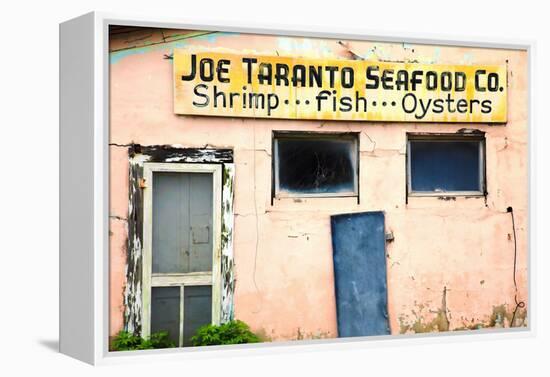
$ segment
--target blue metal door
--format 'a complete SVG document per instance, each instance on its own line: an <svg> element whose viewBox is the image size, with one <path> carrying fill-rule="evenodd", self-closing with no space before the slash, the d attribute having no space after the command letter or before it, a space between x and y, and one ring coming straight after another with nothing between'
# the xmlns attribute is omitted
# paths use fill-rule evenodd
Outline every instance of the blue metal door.
<svg viewBox="0 0 550 377"><path fill-rule="evenodd" d="M384 212L378 211L331 216L331 223L337 315L339 337L381 335L390 334L387 311L387 297Z"/></svg>

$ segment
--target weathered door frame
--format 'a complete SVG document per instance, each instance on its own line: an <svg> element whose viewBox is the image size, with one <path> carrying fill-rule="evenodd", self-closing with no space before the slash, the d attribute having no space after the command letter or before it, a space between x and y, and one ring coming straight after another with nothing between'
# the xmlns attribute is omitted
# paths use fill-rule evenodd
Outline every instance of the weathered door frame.
<svg viewBox="0 0 550 377"><path fill-rule="evenodd" d="M221 172L221 191L218 195L221 199L221 213L216 216L221 223L221 233L217 239L220 243L220 283L215 295L219 294L219 315L214 316L222 323L232 320L234 315L234 307L233 300L235 283L233 270L234 266L233 255L233 191L235 175L235 166L233 162L233 151L229 149L207 148L190 148L168 145L151 145L129 144L128 148L129 166L129 199L126 280L124 295L124 330L137 335L144 336L143 325L143 305L144 285L143 281L144 231L144 203L147 183L144 176L144 165L151 163L166 163L172 166L186 164L196 166L208 164L220 166Z"/></svg>
<svg viewBox="0 0 550 377"><path fill-rule="evenodd" d="M212 285L212 324L220 324L221 298L221 267L222 193L222 168L220 164L214 164L202 163L198 164L186 163L143 163L143 174L144 184L143 193L144 197L143 206L143 236L142 303L142 336L146 338L150 336L151 320L151 292L153 287L168 286L181 286L180 303L180 345L182 344L183 308L183 290L185 286L200 285ZM152 273L153 195L153 174L156 172L212 174L213 209L212 214L212 239L213 243L212 250L212 273L207 272L184 274L162 274L162 276L156 276Z"/></svg>

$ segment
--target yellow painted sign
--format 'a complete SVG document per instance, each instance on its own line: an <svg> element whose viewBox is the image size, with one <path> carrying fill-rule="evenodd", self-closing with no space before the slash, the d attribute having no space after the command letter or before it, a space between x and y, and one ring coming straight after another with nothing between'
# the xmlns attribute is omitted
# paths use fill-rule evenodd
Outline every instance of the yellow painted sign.
<svg viewBox="0 0 550 377"><path fill-rule="evenodd" d="M216 53L191 53L177 48L174 52L174 110L175 114L285 119L412 122L458 122L505 123L507 119L507 74L506 65L447 65L351 60L324 59Z"/></svg>

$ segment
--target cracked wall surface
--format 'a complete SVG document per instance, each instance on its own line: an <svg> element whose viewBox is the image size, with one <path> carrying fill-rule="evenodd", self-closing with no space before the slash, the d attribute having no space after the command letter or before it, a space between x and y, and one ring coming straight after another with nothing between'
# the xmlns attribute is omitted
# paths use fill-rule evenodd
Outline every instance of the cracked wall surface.
<svg viewBox="0 0 550 377"><path fill-rule="evenodd" d="M526 308L516 308L513 274L514 243L511 217L505 208L513 206L517 240L517 298L527 304L528 190L527 54L521 51L302 38L221 33L166 31L155 29L115 34L111 40L110 191L110 334L122 329L128 303L124 301L128 261L127 240L133 230L128 229L129 166L127 150L113 144L170 145L200 148L229 148L234 152L234 315L271 340L337 337L330 225L330 214L378 210L386 211L386 230L393 232L394 240L387 244L388 307L392 334L472 329L494 327L525 326L528 322ZM219 49L249 53L448 64L508 64L508 122L504 127L483 124L439 124L297 121L175 116L172 107L172 62L169 58L174 48ZM272 132L285 130L360 132L360 203L354 198L326 198L276 199L271 204L271 166ZM456 132L464 128L477 129L486 132L487 196L478 198L453 197L448 200L424 197L406 197L406 132Z"/></svg>

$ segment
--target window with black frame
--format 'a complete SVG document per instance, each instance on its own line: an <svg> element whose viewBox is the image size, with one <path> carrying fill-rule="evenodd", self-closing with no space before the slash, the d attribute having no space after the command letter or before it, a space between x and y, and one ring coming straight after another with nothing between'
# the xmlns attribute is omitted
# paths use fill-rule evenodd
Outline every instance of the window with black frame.
<svg viewBox="0 0 550 377"><path fill-rule="evenodd" d="M408 134L407 157L407 184L409 196L482 196L486 193L485 170L485 139L484 134Z"/></svg>
<svg viewBox="0 0 550 377"><path fill-rule="evenodd" d="M312 133L286 132L274 134L273 145L274 150L273 161L274 193L276 197L319 197L358 196L358 138L356 133Z"/></svg>

